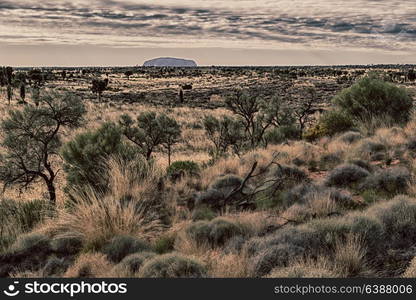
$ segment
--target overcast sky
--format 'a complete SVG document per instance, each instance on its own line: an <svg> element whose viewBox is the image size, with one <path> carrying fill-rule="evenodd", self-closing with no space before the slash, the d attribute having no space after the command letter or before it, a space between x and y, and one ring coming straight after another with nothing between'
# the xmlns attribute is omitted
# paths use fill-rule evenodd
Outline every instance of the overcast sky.
<svg viewBox="0 0 416 300"><path fill-rule="evenodd" d="M194 59L200 65L281 65L336 64L406 63L416 63L416 1L374 0L226 0L219 1L201 0L156 0L150 1L116 0L53 0L0 0L0 65L26 66L137 65L148 59L160 56L170 56Z"/></svg>

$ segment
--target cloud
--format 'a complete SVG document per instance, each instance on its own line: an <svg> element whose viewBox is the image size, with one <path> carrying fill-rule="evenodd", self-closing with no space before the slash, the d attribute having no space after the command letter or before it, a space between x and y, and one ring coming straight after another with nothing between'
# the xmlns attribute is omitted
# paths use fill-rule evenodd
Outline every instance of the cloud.
<svg viewBox="0 0 416 300"><path fill-rule="evenodd" d="M385 49L390 51L415 49L416 43L416 4L409 2L405 5L395 0L352 0L347 2L340 0L290 0L270 1L266 0L184 1L163 0L147 1L110 0L74 1L58 0L54 1L42 0L35 1L31 0L8 0L0 2L0 29L2 33L0 42L13 44L42 43L66 44L72 40L75 44L117 46L121 44L125 46L140 47L143 43L155 46L176 47L186 44L190 47L216 46L231 47L289 48L293 46L332 48L336 47Z"/></svg>

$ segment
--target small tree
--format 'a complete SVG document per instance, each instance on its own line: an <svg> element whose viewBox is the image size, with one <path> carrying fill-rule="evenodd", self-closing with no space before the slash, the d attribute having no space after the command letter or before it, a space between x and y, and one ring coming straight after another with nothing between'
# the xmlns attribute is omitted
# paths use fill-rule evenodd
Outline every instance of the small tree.
<svg viewBox="0 0 416 300"><path fill-rule="evenodd" d="M67 76L67 74L66 70L62 70L61 75L63 80L65 80Z"/></svg>
<svg viewBox="0 0 416 300"><path fill-rule="evenodd" d="M78 127L85 112L84 106L79 98L71 94L64 94L50 93L42 97L38 107L28 105L22 110L11 111L9 117L4 120L1 124L4 136L1 146L5 149L5 153L0 160L0 178L4 183L6 188L9 185L19 185L23 187L27 187L38 180L43 180L47 187L51 204L55 204L56 200L56 194L54 182L58 171L54 168L53 163L54 157L59 157L58 150L61 144L60 137L60 133L63 127Z"/></svg>
<svg viewBox="0 0 416 300"><path fill-rule="evenodd" d="M139 115L136 122L127 114L122 115L119 122L123 132L127 139L139 147L147 160L150 160L152 154L158 146L163 146L168 150L169 162L170 160L171 148L179 139L181 132L179 124L173 119L163 114L158 115L154 112L144 112Z"/></svg>
<svg viewBox="0 0 416 300"><path fill-rule="evenodd" d="M13 68L11 67L3 67L0 71L1 71L1 75L0 73L1 81L0 79L1 86L2 86L6 85L7 97L8 103L10 104L12 99L13 91L12 83L13 79Z"/></svg>
<svg viewBox="0 0 416 300"><path fill-rule="evenodd" d="M247 93L242 91L238 91L231 96L226 98L226 105L232 112L240 117L245 128L245 132L250 143L250 147L254 148L263 142L264 135L267 129L271 127L278 127L282 125L287 125L293 122L290 111L283 104L279 98L275 97L268 101L266 101L262 98L255 95L250 95Z"/></svg>
<svg viewBox="0 0 416 300"><path fill-rule="evenodd" d="M164 138L162 142L162 146L166 149L168 156L168 166L172 165L171 164L171 157L172 149L173 145L174 145L179 142L181 135L181 128L180 126L175 119L171 118L164 114L160 114L158 121L160 128L164 128Z"/></svg>
<svg viewBox="0 0 416 300"><path fill-rule="evenodd" d="M25 103L26 101L25 102L26 94L26 87L24 83L21 83L20 86L20 97L22 102Z"/></svg>
<svg viewBox="0 0 416 300"><path fill-rule="evenodd" d="M40 97L40 91L41 87L45 84L45 77L40 69L33 69L28 72L28 74L27 78L31 87L32 97L32 99L35 104L35 105L39 105Z"/></svg>
<svg viewBox="0 0 416 300"><path fill-rule="evenodd" d="M297 122L299 126L299 138L301 139L306 126L310 121L311 115L315 112L316 108L315 106L317 101L316 92L315 87L308 87L306 90L307 97L303 99L296 101L292 104L291 109Z"/></svg>
<svg viewBox="0 0 416 300"><path fill-rule="evenodd" d="M213 147L210 152L213 159L216 159L222 156L228 152L231 147L235 154L239 154L244 144L244 129L239 121L224 115L220 119L213 116L206 116L203 121L203 123L208 139L213 143Z"/></svg>
<svg viewBox="0 0 416 300"><path fill-rule="evenodd" d="M9 85L8 83L7 88L7 94L8 104L10 105L12 98L13 94L13 90L12 85Z"/></svg>
<svg viewBox="0 0 416 300"><path fill-rule="evenodd" d="M107 89L108 85L108 79L102 79L96 78L92 80L92 85L91 89L93 93L96 93L98 101L100 102L101 100L102 93Z"/></svg>
<svg viewBox="0 0 416 300"><path fill-rule="evenodd" d="M126 76L129 81L130 76L132 76L134 74L132 70L129 70L125 71L124 75Z"/></svg>

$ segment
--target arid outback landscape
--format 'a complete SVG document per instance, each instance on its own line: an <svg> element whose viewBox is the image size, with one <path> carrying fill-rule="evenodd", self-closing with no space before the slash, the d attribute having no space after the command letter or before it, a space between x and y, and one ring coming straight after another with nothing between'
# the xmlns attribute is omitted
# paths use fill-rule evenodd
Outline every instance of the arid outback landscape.
<svg viewBox="0 0 416 300"><path fill-rule="evenodd" d="M414 65L379 65L375 66L301 67L219 67L159 68L155 67L63 68L21 68L1 67L0 72L0 180L4 188L0 197L0 277L186 277L416 277L416 115L414 111L416 96L416 74Z"/></svg>

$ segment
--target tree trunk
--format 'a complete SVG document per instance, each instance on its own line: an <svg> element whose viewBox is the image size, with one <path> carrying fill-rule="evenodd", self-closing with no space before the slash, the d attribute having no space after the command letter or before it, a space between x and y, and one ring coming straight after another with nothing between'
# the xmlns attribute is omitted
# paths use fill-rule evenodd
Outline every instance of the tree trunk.
<svg viewBox="0 0 416 300"><path fill-rule="evenodd" d="M54 182L50 180L46 180L47 188L48 188L50 204L53 206L57 205L56 204L56 191L55 187L53 183Z"/></svg>
<svg viewBox="0 0 416 300"><path fill-rule="evenodd" d="M170 144L167 148L168 152L168 166L172 165L171 164L171 149Z"/></svg>

